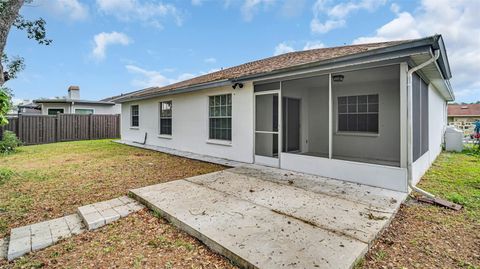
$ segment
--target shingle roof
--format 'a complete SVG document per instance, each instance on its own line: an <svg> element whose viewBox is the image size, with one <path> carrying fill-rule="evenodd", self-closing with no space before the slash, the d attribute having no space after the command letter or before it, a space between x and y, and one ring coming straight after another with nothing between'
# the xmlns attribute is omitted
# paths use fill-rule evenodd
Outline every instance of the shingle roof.
<svg viewBox="0 0 480 269"><path fill-rule="evenodd" d="M235 79L251 75L261 74L293 67L301 66L307 64L324 61L336 58L360 53L368 51L398 45L412 40L403 40L401 41L395 41L374 43L344 46L328 48L315 49L288 53L251 62L228 68L215 72L203 75L190 79L176 83L161 87L152 87L122 95L120 98L128 97L137 98L162 92L211 82Z"/></svg>
<svg viewBox="0 0 480 269"><path fill-rule="evenodd" d="M455 105L451 104L453 105L448 105L448 116L480 116L480 104L473 104Z"/></svg>

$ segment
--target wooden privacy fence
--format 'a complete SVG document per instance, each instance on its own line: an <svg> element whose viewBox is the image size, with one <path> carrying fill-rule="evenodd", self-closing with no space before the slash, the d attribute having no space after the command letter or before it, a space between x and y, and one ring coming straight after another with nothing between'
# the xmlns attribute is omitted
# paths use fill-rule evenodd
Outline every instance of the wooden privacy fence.
<svg viewBox="0 0 480 269"><path fill-rule="evenodd" d="M9 124L0 128L0 135L2 135L4 130L8 130L16 133L17 137L26 145L40 144L67 141L114 138L120 138L120 115L98 115L92 114L88 115L68 114L59 114L54 116L44 115L20 115L17 117L9 118Z"/></svg>

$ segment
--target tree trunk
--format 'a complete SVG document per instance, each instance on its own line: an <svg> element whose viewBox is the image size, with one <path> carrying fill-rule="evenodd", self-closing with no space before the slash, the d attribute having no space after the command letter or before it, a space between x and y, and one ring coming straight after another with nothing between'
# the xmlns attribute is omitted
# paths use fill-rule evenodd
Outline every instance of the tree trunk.
<svg viewBox="0 0 480 269"><path fill-rule="evenodd" d="M13 23L17 17L20 9L24 3L24 0L7 0L2 2L0 8L0 57L3 55L8 35L8 34ZM0 61L0 86L4 85L3 67Z"/></svg>

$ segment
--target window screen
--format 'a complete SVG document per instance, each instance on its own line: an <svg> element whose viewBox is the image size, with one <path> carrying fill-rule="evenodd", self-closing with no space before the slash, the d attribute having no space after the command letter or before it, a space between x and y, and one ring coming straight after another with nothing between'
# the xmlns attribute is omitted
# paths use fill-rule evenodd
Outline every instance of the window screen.
<svg viewBox="0 0 480 269"><path fill-rule="evenodd" d="M232 94L225 94L227 95L209 96L209 138L211 139L226 140L231 141L231 126L232 104Z"/></svg>
<svg viewBox="0 0 480 269"><path fill-rule="evenodd" d="M412 78L412 100L413 133L413 161L415 161L423 155L429 150L429 131L428 127L429 121L429 110L428 105L429 101L428 86L417 74L414 74Z"/></svg>
<svg viewBox="0 0 480 269"><path fill-rule="evenodd" d="M132 105L131 108L131 126L134 127L138 127L139 125L139 106L137 105Z"/></svg>
<svg viewBox="0 0 480 269"><path fill-rule="evenodd" d="M343 132L359 132L378 133L379 109L379 97L378 93L373 95L343 96L338 98L338 131Z"/></svg>
<svg viewBox="0 0 480 269"><path fill-rule="evenodd" d="M163 135L171 135L172 133L172 101L166 101L164 102L160 102L160 134Z"/></svg>

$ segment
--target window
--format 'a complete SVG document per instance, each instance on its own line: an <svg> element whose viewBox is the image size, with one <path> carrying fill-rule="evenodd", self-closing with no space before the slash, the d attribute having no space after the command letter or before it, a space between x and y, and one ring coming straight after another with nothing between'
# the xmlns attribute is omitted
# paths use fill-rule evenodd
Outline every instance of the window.
<svg viewBox="0 0 480 269"><path fill-rule="evenodd" d="M224 140L231 141L231 125L232 103L232 94L225 94L227 95L209 96L209 138L211 139Z"/></svg>
<svg viewBox="0 0 480 269"><path fill-rule="evenodd" d="M92 109L75 109L75 114L94 114L94 110Z"/></svg>
<svg viewBox="0 0 480 269"><path fill-rule="evenodd" d="M379 97L378 93L373 95L346 96L338 97L338 132L355 132L378 133L379 125L378 123L379 119Z"/></svg>
<svg viewBox="0 0 480 269"><path fill-rule="evenodd" d="M48 111L48 115L53 115L62 114L64 113L64 109L62 108L49 108Z"/></svg>
<svg viewBox="0 0 480 269"><path fill-rule="evenodd" d="M139 125L139 106L137 105L132 105L131 108L131 127L138 127Z"/></svg>
<svg viewBox="0 0 480 269"><path fill-rule="evenodd" d="M160 135L171 135L172 133L172 101L167 101L163 102L160 102Z"/></svg>

